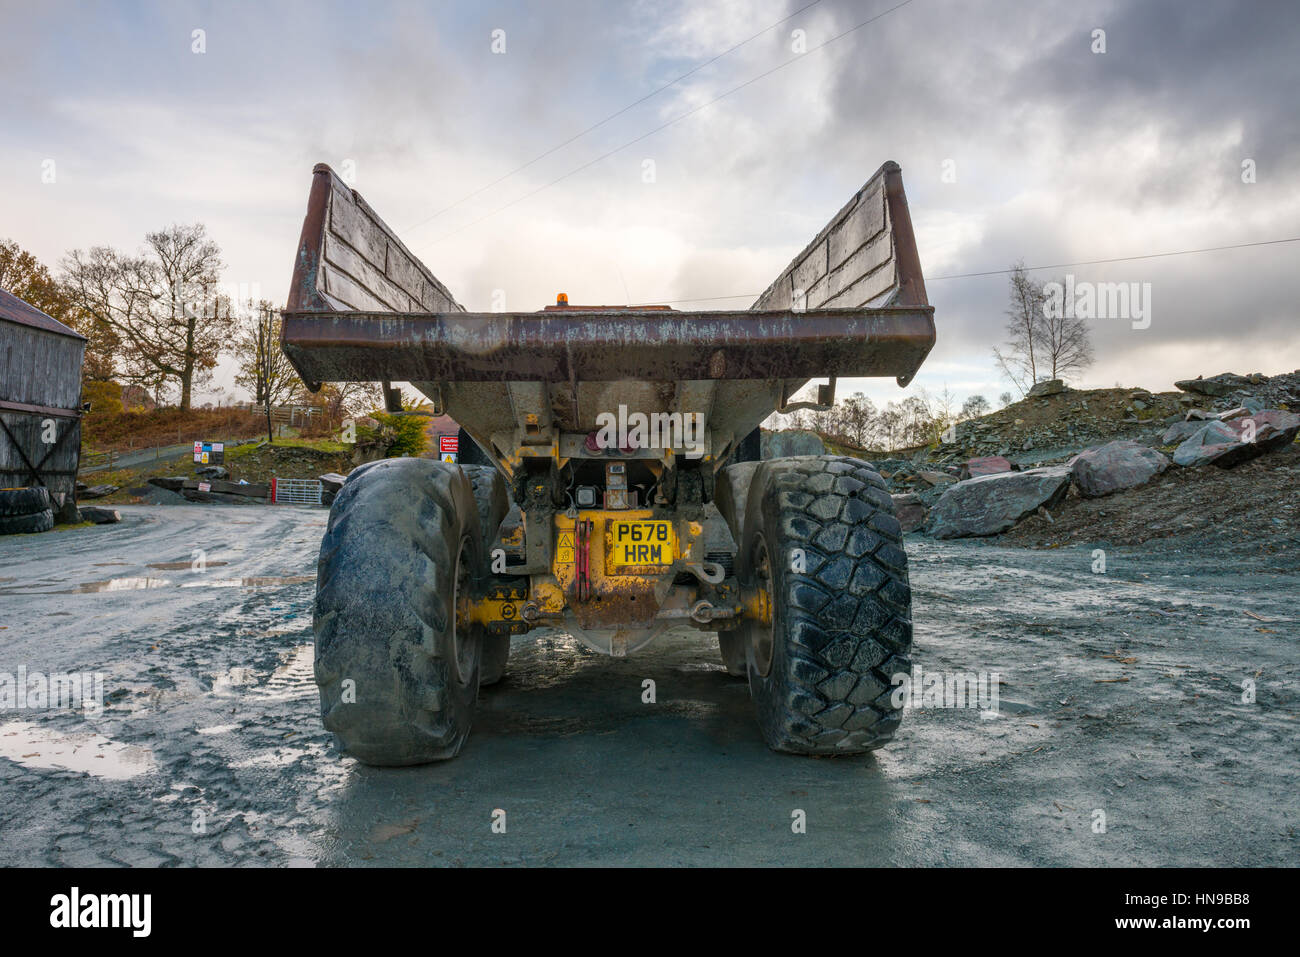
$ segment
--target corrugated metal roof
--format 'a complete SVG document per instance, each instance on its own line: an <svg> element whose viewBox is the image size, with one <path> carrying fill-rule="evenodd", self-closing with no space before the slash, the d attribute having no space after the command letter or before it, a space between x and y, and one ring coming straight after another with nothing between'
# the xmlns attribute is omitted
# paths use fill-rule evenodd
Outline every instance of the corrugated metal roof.
<svg viewBox="0 0 1300 957"><path fill-rule="evenodd" d="M24 301L3 289L0 289L0 319L32 327L57 334L84 340L85 337Z"/></svg>

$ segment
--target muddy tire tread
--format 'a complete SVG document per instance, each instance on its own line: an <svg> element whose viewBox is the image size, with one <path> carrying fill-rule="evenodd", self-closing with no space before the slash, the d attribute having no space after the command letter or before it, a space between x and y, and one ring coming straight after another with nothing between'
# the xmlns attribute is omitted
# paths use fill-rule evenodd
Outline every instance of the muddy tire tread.
<svg viewBox="0 0 1300 957"><path fill-rule="evenodd" d="M494 466L473 464L461 466L471 483L477 508L485 567L480 571L484 581L489 581L491 576L491 547L501 523L509 512L510 504L504 481ZM485 633L481 635L482 655L480 670L480 686L490 686L499 682L504 675L510 651L511 636ZM467 440L472 442L462 430L461 449Z"/></svg>
<svg viewBox="0 0 1300 957"><path fill-rule="evenodd" d="M368 764L387 766L417 764L454 757L467 737L477 691L477 673L467 688L457 683L447 637L455 619L450 597L454 591L457 552L463 540L473 553L465 558L478 561L477 516L470 483L458 467L423 459L392 459L368 464L352 474L336 496L321 546L313 624L316 637L315 675L320 690L323 721L347 753ZM342 681L354 679L357 703L342 702Z"/></svg>
<svg viewBox="0 0 1300 957"><path fill-rule="evenodd" d="M876 749L892 739L902 715L891 701L893 675L911 672L911 595L901 531L886 484L870 464L847 456L823 455L770 460L755 480L746 521L765 514L764 528L776 527L776 542L768 542L772 562L789 562L790 549L802 548L807 559L804 573L786 572L782 593L786 608L785 631L773 636L785 657L781 687L764 687L764 680L751 665L751 691L768 705L760 708L760 726L773 750L807 754L859 753Z"/></svg>

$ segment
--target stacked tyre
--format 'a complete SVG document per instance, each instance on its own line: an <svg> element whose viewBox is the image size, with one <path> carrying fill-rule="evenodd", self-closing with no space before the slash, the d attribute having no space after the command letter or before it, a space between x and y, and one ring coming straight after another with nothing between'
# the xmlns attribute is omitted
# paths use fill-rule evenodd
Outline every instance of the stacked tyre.
<svg viewBox="0 0 1300 957"><path fill-rule="evenodd" d="M50 531L54 524L54 514L48 490L42 487L28 488L0 489L0 534L23 534Z"/></svg>

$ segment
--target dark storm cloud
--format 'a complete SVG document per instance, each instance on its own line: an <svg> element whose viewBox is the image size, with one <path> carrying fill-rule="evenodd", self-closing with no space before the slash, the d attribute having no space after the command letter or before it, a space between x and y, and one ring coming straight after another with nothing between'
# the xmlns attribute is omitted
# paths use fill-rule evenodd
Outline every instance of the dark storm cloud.
<svg viewBox="0 0 1300 957"><path fill-rule="evenodd" d="M922 253L931 274L997 269L1021 258L1031 265L1297 236L1296 196L1300 183L1300 112L1294 107L1300 76L1300 5L1276 3L971 4L918 1L861 31L850 50L835 50L837 71L828 93L844 155L889 154L902 162L915 217L920 224L979 222L977 240L924 247L944 230L923 230ZM1069 269L1093 281L1150 281L1154 288L1155 323L1141 336L1119 323L1097 322L1098 378L1107 378L1107 366L1150 349L1156 386L1180 374L1215 373L1223 344L1295 342L1297 245ZM958 361L978 361L1000 335L1006 291L1004 278L931 282L942 335L936 354ZM1203 364L1188 370L1155 369L1154 353L1174 345ZM864 19L864 6L834 4L834 21L840 30ZM950 158L957 164L957 184L938 184L939 164ZM1258 183L1241 183L1241 162L1255 161ZM1092 53L1092 30L1105 29L1106 53Z"/></svg>
<svg viewBox="0 0 1300 957"><path fill-rule="evenodd" d="M1190 135L1210 123L1236 121L1244 127L1244 143L1272 161L1294 163L1300 144L1300 111L1296 111L1296 92L1300 87L1300 4L1263 0L1236 2L1187 3L1176 0L1153 0L1101 8L1096 24L1107 29L1108 52L1082 85L1070 71L1051 69L1052 63L1068 57L1075 38L1063 36L1039 61L1023 68L1017 81L1068 109L1098 115L1104 121L1112 108L1157 117L1179 134Z"/></svg>

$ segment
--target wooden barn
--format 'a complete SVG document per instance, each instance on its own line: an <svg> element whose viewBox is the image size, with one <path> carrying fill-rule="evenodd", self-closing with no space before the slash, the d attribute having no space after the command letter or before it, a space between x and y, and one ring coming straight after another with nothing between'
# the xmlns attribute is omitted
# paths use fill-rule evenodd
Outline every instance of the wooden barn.
<svg viewBox="0 0 1300 957"><path fill-rule="evenodd" d="M81 440L81 371L86 341L82 335L0 288L0 489L42 486L48 489L56 511L73 509Z"/></svg>

